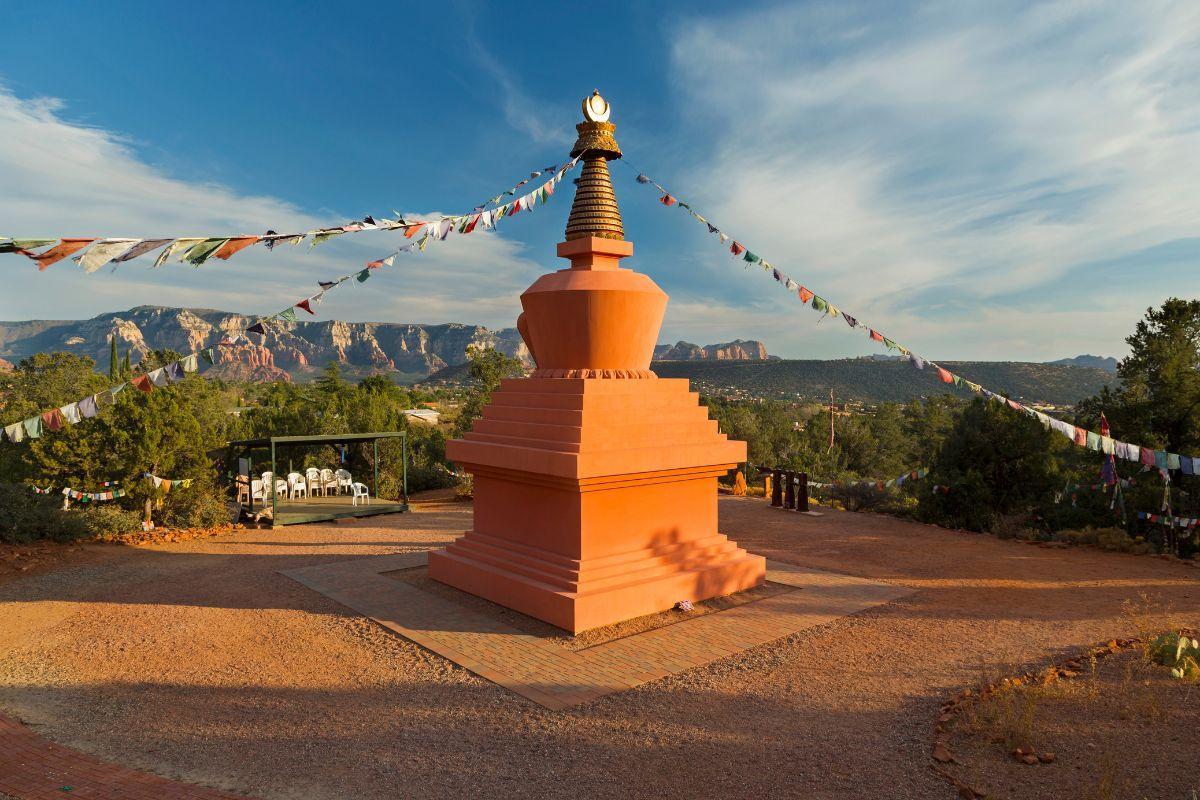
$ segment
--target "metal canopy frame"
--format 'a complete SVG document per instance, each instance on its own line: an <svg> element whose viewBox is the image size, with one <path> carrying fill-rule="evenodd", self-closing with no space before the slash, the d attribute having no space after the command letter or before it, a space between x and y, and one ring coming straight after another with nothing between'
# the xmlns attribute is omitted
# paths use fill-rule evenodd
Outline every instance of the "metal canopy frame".
<svg viewBox="0 0 1200 800"><path fill-rule="evenodd" d="M227 444L230 454L245 455L248 461L248 471L247 478L251 483L249 494L249 511L254 510L254 497L252 489L253 475L253 450L266 448L270 453L272 483L277 476L277 449L342 444L370 441L373 447L373 470L372 493L378 500L378 440L383 439L401 438L403 443L402 462L402 474L403 508L407 509L408 490L407 483L407 432L403 431L380 432L303 436L281 436L231 441ZM277 497L273 484L270 488L272 519L273 526L277 518Z"/></svg>

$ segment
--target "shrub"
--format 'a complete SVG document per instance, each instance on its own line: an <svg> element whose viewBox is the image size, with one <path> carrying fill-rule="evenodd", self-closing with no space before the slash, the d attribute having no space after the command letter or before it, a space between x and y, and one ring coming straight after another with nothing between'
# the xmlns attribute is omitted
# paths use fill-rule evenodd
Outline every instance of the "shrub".
<svg viewBox="0 0 1200 800"><path fill-rule="evenodd" d="M1112 551L1139 554L1147 554L1154 548L1141 537L1132 538L1121 528L1109 528L1096 531L1097 543L1101 548Z"/></svg>
<svg viewBox="0 0 1200 800"><path fill-rule="evenodd" d="M882 506L887 498L884 490L880 490L876 485L859 483L843 484L830 486L827 491L829 498L839 503L848 511L865 511L876 510Z"/></svg>
<svg viewBox="0 0 1200 800"><path fill-rule="evenodd" d="M170 528L209 528L227 524L231 521L231 514L225 495L215 487L204 485L193 485L186 488L174 489L165 496L161 511L155 515L160 526Z"/></svg>
<svg viewBox="0 0 1200 800"><path fill-rule="evenodd" d="M1056 535L1058 540L1074 545L1096 545L1099 541L1099 536L1096 530L1090 529L1068 529L1059 531Z"/></svg>
<svg viewBox="0 0 1200 800"><path fill-rule="evenodd" d="M57 495L36 495L28 487L20 484L0 484L0 542L13 543L23 543L40 539L71 540L86 536L88 532L79 515L61 511L62 497Z"/></svg>
<svg viewBox="0 0 1200 800"><path fill-rule="evenodd" d="M74 518L83 529L85 536L106 540L141 529L141 516L136 512L123 510L116 505L108 504L96 504L66 512L66 516Z"/></svg>
<svg viewBox="0 0 1200 800"><path fill-rule="evenodd" d="M1151 660L1158 664L1170 667L1173 677L1192 680L1200 679L1200 641L1174 632L1168 632L1157 637L1149 644L1149 653Z"/></svg>

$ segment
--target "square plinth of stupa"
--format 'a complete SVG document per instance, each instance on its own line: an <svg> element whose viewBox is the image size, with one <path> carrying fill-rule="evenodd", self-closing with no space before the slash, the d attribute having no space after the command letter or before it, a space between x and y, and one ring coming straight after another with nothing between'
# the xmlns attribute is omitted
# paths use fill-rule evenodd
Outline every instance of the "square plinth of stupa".
<svg viewBox="0 0 1200 800"><path fill-rule="evenodd" d="M682 600L698 601L751 588L765 580L765 559L748 553L717 531L717 479L746 458L746 443L727 439L683 379L633 378L535 378L504 380L470 433L447 444L447 456L474 475L474 528L446 548L429 554L430 577L576 633L669 608Z"/></svg>

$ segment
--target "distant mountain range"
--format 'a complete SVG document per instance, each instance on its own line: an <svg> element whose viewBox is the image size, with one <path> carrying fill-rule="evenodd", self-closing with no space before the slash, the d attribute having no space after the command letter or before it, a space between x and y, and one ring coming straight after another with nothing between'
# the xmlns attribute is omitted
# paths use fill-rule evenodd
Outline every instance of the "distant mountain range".
<svg viewBox="0 0 1200 800"><path fill-rule="evenodd" d="M702 346L680 340L674 345L659 344L655 347L653 359L657 361L681 360L685 361L706 360L766 360L772 358L767 352L766 346L761 341L737 339L731 342Z"/></svg>
<svg viewBox="0 0 1200 800"><path fill-rule="evenodd" d="M455 385L466 379L466 352L468 345L489 345L531 366L530 354L514 328L491 330L482 326L452 323L436 325L311 320L269 325L264 343L217 347L218 363L208 373L229 380L306 380L332 361L339 362L348 376L386 373L401 383L428 380ZM946 386L893 357L879 356L838 360L783 360L769 355L762 341L741 340L702 346L683 341L656 346L654 370L663 377L689 377L702 392L826 401L831 387L839 401L883 402L964 390ZM42 320L0 323L0 367L39 352L68 351L92 357L102 370L107 366L109 334L116 332L122 356L129 349L135 362L148 350L168 348L184 353L219 344L229 333L242 331L254 320L243 315L208 309L141 306L80 321ZM942 362L966 378L1019 399L1059 405L1073 403L1114 382L1115 359L1084 355L1047 364L1016 362Z"/></svg>
<svg viewBox="0 0 1200 800"><path fill-rule="evenodd" d="M1118 359L1111 357L1106 357L1090 355L1080 355L1072 358L1066 358L1053 361L1047 363L1055 365L1061 365L1096 368L1104 370L1108 372L1115 373L1117 369Z"/></svg>
<svg viewBox="0 0 1200 800"><path fill-rule="evenodd" d="M309 379L331 361L339 362L349 376L384 373L402 382L420 380L447 368L465 364L468 345L490 346L532 365L531 355L514 327L494 331L482 326L451 323L438 325L310 320L268 325L265 340L253 336L255 343L218 348L218 361L212 375L230 380ZM40 352L67 351L92 357L102 369L107 365L110 333L116 332L121 354L130 349L135 362L149 350L168 348L185 353L216 345L230 333L242 331L254 320L243 315L210 309L139 306L127 311L108 313L83 321L47 320L0 322L0 366ZM768 358L762 342L737 340L729 343L701 346L685 342L657 347L667 358L726 360Z"/></svg>

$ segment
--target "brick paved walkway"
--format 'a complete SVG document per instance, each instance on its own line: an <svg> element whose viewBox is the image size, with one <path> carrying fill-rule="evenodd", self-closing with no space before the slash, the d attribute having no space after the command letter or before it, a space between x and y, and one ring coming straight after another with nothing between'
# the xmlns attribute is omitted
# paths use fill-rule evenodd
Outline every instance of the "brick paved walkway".
<svg viewBox="0 0 1200 800"><path fill-rule="evenodd" d="M49 742L16 720L0 714L0 798L6 795L25 800L63 800L67 798L84 798L94 800L248 800L244 797L190 784L180 783L100 760L75 750Z"/></svg>
<svg viewBox="0 0 1200 800"><path fill-rule="evenodd" d="M290 570L282 573L467 669L549 709L559 710L671 675L910 594L911 590L903 587L768 561L767 580L798 588L790 592L611 641L580 651L571 651L518 630L490 616L460 606L381 573L426 565L426 552L378 557Z"/></svg>

